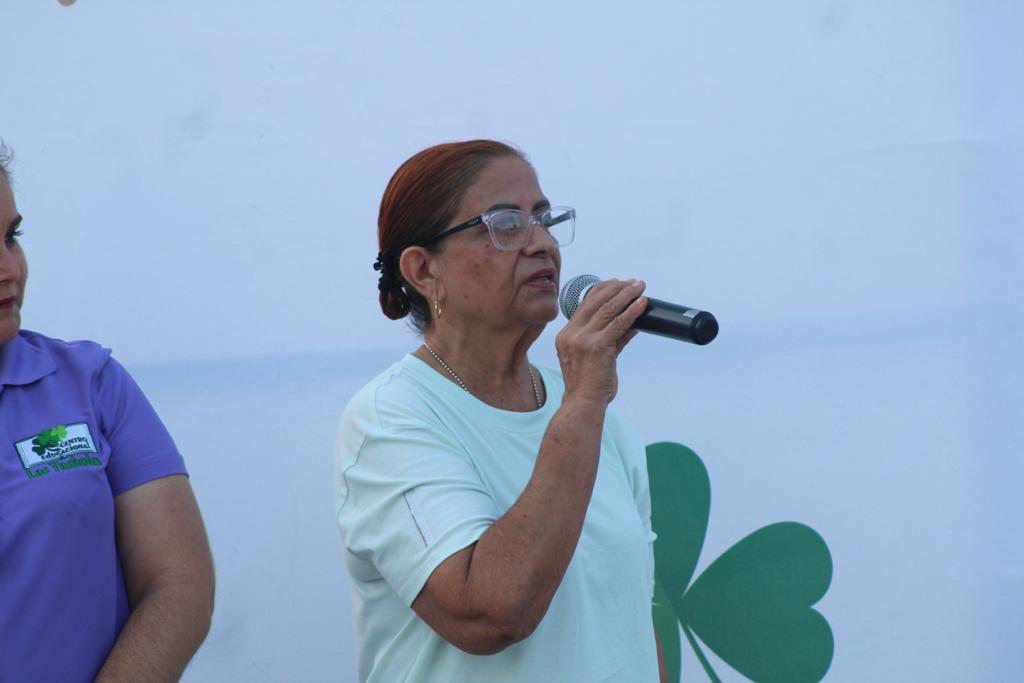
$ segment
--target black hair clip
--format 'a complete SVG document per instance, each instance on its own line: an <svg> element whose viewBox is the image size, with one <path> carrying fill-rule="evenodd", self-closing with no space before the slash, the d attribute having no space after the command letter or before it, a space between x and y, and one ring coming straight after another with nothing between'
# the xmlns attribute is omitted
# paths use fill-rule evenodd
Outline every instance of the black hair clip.
<svg viewBox="0 0 1024 683"><path fill-rule="evenodd" d="M401 283L394 271L394 265L391 258L382 252L379 252L376 260L373 265L374 270L379 271L380 275L378 282L378 290L384 292L395 288Z"/></svg>

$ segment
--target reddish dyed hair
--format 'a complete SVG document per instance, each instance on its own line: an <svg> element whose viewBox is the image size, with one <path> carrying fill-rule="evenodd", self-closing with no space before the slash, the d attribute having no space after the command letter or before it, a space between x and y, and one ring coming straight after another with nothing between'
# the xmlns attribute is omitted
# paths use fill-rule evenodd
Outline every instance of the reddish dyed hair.
<svg viewBox="0 0 1024 683"><path fill-rule="evenodd" d="M382 273L379 288L380 306L389 319L399 319L411 314L413 326L422 333L432 324L431 310L426 299L402 278L398 266L398 259L406 248L424 243L431 237L448 227L456 216L467 192L487 164L498 158L517 157L526 161L522 152L508 144L491 140L482 139L439 144L420 151L402 164L391 178L382 197L378 219L379 264ZM439 247L432 245L427 250L436 251Z"/></svg>

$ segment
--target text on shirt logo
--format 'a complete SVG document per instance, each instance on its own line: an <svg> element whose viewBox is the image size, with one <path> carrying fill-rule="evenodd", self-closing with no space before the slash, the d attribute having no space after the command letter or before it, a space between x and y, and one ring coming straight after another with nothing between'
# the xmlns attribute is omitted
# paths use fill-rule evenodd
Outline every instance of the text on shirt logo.
<svg viewBox="0 0 1024 683"><path fill-rule="evenodd" d="M53 471L74 469L83 466L101 466L101 461L94 457L74 457L98 453L87 423L74 423L67 425L59 424L49 429L44 429L36 435L19 441L14 444L27 475L31 478L45 476Z"/></svg>

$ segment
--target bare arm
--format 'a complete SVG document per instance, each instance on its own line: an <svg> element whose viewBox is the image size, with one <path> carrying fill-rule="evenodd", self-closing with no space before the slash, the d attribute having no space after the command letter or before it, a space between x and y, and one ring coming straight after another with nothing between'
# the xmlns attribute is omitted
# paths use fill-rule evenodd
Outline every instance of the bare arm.
<svg viewBox="0 0 1024 683"><path fill-rule="evenodd" d="M132 612L96 680L97 683L152 683L178 680L187 664L207 634L212 616L214 579L211 555L197 504L187 478L183 475L174 475L149 482L119 495L115 500L117 541Z"/></svg>
<svg viewBox="0 0 1024 683"><path fill-rule="evenodd" d="M477 655L497 652L531 634L544 616L570 562L579 539L596 476L605 411L617 390L615 366L618 353L636 335L629 328L644 310L643 283L608 281L595 286L556 341L566 387L561 406L552 419L542 441L532 475L520 498L473 545L449 557L436 568L411 607L450 643Z"/></svg>

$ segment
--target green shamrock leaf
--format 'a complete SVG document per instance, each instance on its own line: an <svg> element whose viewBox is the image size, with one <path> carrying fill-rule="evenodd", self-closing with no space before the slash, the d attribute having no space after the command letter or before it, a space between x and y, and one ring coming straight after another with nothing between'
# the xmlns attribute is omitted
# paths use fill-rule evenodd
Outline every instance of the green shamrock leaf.
<svg viewBox="0 0 1024 683"><path fill-rule="evenodd" d="M689 584L697 564L704 541L710 513L710 481L702 460L691 450L678 444L660 443L647 446L647 458L651 491L653 523L665 526L665 534L659 533L654 545L656 575L666 587L686 588ZM668 592L669 599L677 612L682 608L682 589L676 593Z"/></svg>
<svg viewBox="0 0 1024 683"><path fill-rule="evenodd" d="M33 439L32 443L42 447L45 449L56 448L67 436L67 429L65 425L58 425L53 428L43 430Z"/></svg>
<svg viewBox="0 0 1024 683"><path fill-rule="evenodd" d="M44 446L36 445L32 449L36 454L41 456L46 453L46 449Z"/></svg>
<svg viewBox="0 0 1024 683"><path fill-rule="evenodd" d="M683 620L711 649L738 671L754 681L817 682L823 678L831 663L834 643L829 625L822 615L810 608L825 594L831 581L832 567L829 552L822 538L810 528L796 522L782 522L759 529L734 545L708 567L683 597Z"/></svg>
<svg viewBox="0 0 1024 683"><path fill-rule="evenodd" d="M712 682L719 683L694 634L729 665L753 681L799 683L821 681L830 666L834 650L833 635L825 618L810 607L825 594L832 578L831 556L823 539L810 528L792 521L765 526L733 545L690 584L703 545L710 509L710 483L702 460L691 450L675 442L648 445L647 452L652 504L652 524L658 536L654 546L656 580L653 616L672 680L679 680L680 655L669 656L672 646L679 650L679 626ZM671 607L678 625L669 616Z"/></svg>

